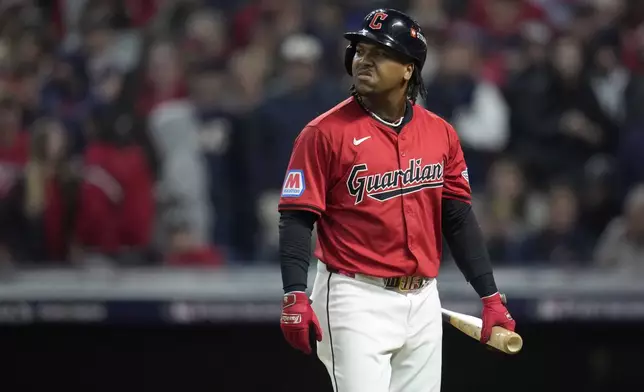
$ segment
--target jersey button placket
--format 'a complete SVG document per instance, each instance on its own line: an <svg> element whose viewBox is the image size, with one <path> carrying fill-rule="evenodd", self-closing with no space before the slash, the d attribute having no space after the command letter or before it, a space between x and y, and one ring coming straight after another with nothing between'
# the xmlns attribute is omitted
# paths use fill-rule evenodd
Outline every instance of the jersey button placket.
<svg viewBox="0 0 644 392"><path fill-rule="evenodd" d="M401 157L406 157L407 154L406 149L406 143L403 142L407 139L406 138L403 134L399 138L398 149Z"/></svg>

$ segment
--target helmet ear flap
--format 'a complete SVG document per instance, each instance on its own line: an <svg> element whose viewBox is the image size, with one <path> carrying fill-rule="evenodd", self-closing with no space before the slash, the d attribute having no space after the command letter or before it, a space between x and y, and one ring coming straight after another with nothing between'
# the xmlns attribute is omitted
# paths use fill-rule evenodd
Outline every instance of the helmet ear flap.
<svg viewBox="0 0 644 392"><path fill-rule="evenodd" d="M353 42L352 44L348 45L345 51L345 57L344 62L345 68L347 72L351 77L352 74L352 67L353 57L355 56L356 48Z"/></svg>

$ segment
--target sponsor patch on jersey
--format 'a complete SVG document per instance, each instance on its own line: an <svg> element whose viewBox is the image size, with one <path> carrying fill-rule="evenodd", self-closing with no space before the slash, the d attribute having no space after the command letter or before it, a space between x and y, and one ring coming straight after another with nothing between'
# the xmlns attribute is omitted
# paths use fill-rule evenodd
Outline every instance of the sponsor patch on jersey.
<svg viewBox="0 0 644 392"><path fill-rule="evenodd" d="M466 168L461 174L464 179L469 183L469 176L468 171Z"/></svg>
<svg viewBox="0 0 644 392"><path fill-rule="evenodd" d="M305 189L305 181L304 174L302 170L289 170L286 175L283 186L281 194L282 197L298 197L302 195Z"/></svg>

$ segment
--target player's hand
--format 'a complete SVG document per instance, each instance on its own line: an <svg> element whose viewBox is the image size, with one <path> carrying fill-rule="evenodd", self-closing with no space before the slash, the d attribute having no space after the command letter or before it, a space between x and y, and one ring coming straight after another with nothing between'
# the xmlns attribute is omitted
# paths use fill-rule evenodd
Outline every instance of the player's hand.
<svg viewBox="0 0 644 392"><path fill-rule="evenodd" d="M315 337L317 341L322 341L322 332L317 318L313 310L310 305L310 301L305 292L291 292L284 295L283 299L281 319L280 325L285 338L291 346L307 354L311 354L312 350L310 340L310 327L314 328Z"/></svg>
<svg viewBox="0 0 644 392"><path fill-rule="evenodd" d="M511 331L515 330L516 323L507 309L502 298L501 294L498 292L490 296L482 298L483 306L482 313L482 317L481 343L487 343L490 338L492 331L492 327L499 326Z"/></svg>

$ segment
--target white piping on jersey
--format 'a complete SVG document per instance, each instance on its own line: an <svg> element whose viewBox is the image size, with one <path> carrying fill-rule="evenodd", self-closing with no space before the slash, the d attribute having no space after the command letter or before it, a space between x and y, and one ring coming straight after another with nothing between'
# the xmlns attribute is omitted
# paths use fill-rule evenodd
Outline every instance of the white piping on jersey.
<svg viewBox="0 0 644 392"><path fill-rule="evenodd" d="M389 122L383 119L374 113L370 111L368 111L369 114L379 121L389 126L394 127L394 128L399 126L402 124L404 117L404 116L394 122Z"/></svg>

